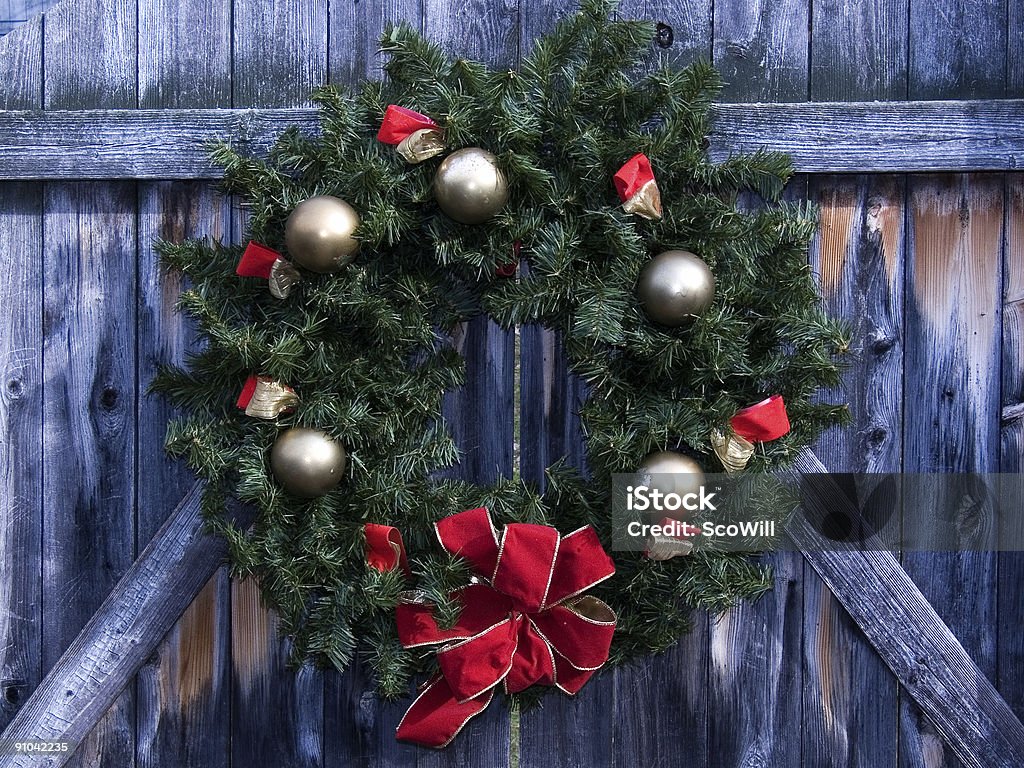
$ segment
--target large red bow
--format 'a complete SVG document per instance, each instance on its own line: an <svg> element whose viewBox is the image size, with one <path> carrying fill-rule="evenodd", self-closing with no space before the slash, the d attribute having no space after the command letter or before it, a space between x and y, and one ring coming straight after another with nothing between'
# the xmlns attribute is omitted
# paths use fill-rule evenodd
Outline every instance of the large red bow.
<svg viewBox="0 0 1024 768"><path fill-rule="evenodd" d="M407 711L397 729L397 738L427 746L442 747L448 744L471 718L488 707L495 688L503 682L507 692L519 692L534 684L555 686L574 695L607 660L617 617L602 600L581 594L614 574L614 564L602 547L593 528L587 526L564 536L550 526L516 523L506 525L499 538L485 507L452 515L434 524L444 549L467 560L482 580L460 589L453 596L463 607L456 624L448 630L437 626L431 604L409 603L397 606L398 636L405 647L440 645L437 654L440 671Z"/></svg>

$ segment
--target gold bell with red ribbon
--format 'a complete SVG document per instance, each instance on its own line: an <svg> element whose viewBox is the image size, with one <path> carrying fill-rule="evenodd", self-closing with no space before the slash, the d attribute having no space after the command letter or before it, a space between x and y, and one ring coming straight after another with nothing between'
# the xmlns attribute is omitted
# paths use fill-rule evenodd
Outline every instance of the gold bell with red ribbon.
<svg viewBox="0 0 1024 768"><path fill-rule="evenodd" d="M246 382L236 404L240 408L244 410L247 416L268 420L273 420L283 413L294 410L299 401L295 391L291 388L278 381L268 377L250 375Z"/></svg>
<svg viewBox="0 0 1024 768"><path fill-rule="evenodd" d="M383 143L396 146L397 151L407 162L415 164L443 153L446 149L442 130L440 126L427 116L407 108L392 104L388 106L376 138Z"/></svg>
<svg viewBox="0 0 1024 768"><path fill-rule="evenodd" d="M268 280L269 291L275 298L284 299L288 297L293 289L301 280L298 270L278 252L252 240L247 246L239 263L236 268L236 274L245 277L260 277Z"/></svg>
<svg viewBox="0 0 1024 768"><path fill-rule="evenodd" d="M613 180L624 210L651 220L658 220L662 218L662 206L660 192L649 159L642 153L638 153L628 160L616 173Z"/></svg>

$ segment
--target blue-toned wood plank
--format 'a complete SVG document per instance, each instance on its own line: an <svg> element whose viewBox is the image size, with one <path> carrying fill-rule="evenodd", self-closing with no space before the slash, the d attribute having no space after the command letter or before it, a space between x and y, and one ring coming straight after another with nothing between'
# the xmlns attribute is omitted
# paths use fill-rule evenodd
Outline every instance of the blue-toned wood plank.
<svg viewBox="0 0 1024 768"><path fill-rule="evenodd" d="M801 694L802 689L803 565L798 552L776 552L764 556L764 561L775 573L775 589L754 603L743 603L711 621L709 634L711 654L709 670L707 764L799 765L803 745L791 736L802 729ZM809 95L808 55L810 16L809 0L785 0L779 3L748 3L737 0L716 0L713 6L713 59L727 83L722 99L774 102L804 101ZM785 196L794 201L807 197L807 179L799 177L789 184ZM756 197L745 195L740 203L746 207L760 204Z"/></svg>
<svg viewBox="0 0 1024 768"><path fill-rule="evenodd" d="M788 152L798 173L858 173L1017 169L1024 163L1024 100L990 101L718 104L708 151L718 161L732 154L761 149ZM135 179L206 179L219 177L222 171L212 165L206 146L210 140L229 140L245 153L264 154L281 131L294 124L307 132L317 131L317 114L311 109L276 109L268 110L120 110L28 112L19 111L0 113L0 180L110 178Z"/></svg>
<svg viewBox="0 0 1024 768"><path fill-rule="evenodd" d="M1022 485L1020 473L1024 472L1024 178L1019 174L1007 175L1006 194L1006 230L1003 259L1002 324L1002 407L999 472L1017 474L1004 478L1003 482L1009 487L1002 497L1011 505L1020 501ZM1001 552L998 556L998 586L997 687L1020 718L1024 716L1024 633L1020 632L1021 621L1024 616L1024 552ZM1003 520L1003 534L1009 537L1011 531L1016 532L1018 542L1024 521L1018 517Z"/></svg>
<svg viewBox="0 0 1024 768"><path fill-rule="evenodd" d="M905 183L897 176L831 176L811 178L811 197L820 209L819 231L811 248L811 259L828 312L848 323L851 330L850 366L844 371L843 386L821 395L830 402L848 402L853 419L851 426L829 430L819 441L815 451L833 472L900 472L902 457L904 216ZM853 621L809 564L804 564L804 673L802 742L804 755L828 755L832 765L877 768L896 764L898 684Z"/></svg>
<svg viewBox="0 0 1024 768"><path fill-rule="evenodd" d="M41 676L42 470L41 444L42 432L42 184L0 183L0 272L8 276L0 286L0 326L6 330L0 337L0 550L5 554L0 560L0 731L4 728L38 684ZM41 107L42 82L41 77L42 45L41 26L38 20L0 41L0 104L12 108Z"/></svg>
<svg viewBox="0 0 1024 768"><path fill-rule="evenodd" d="M334 670L325 670L324 719L324 768L346 768L352 765L381 767L416 765L417 748L395 740L395 731L409 702L384 702L376 694L376 687L367 669L356 662L343 675ZM330 77L332 82L355 87L363 77L379 77L383 60L378 51L378 39L387 22L408 21L414 28L422 29L422 9L419 0L332 0L330 7Z"/></svg>
<svg viewBox="0 0 1024 768"><path fill-rule="evenodd" d="M808 94L808 61L810 0L780 0L776 2L750 2L746 0L714 0L713 61L727 84L723 94L724 101L804 101Z"/></svg>
<svg viewBox="0 0 1024 768"><path fill-rule="evenodd" d="M249 580L232 583L232 700L231 761L233 765L263 765L269 768L317 768L323 764L323 674L308 663L297 671L288 666L291 641L279 636L277 616L263 605L256 582ZM310 91L325 82L327 69L328 0L235 0L233 7L233 104L238 107L280 106L295 107L310 104ZM244 213L239 212L233 225L234 237L244 237Z"/></svg>
<svg viewBox="0 0 1024 768"><path fill-rule="evenodd" d="M215 768L228 765L230 730L230 589L226 567L220 569L162 642L138 676L137 759L139 766L156 768L187 763ZM174 305L182 288L180 276L161 269L152 245L157 237L173 241L204 236L225 239L230 231L229 201L216 196L208 184L189 182L146 182L139 185L139 212L138 387L143 394L161 364L181 363L194 338L190 326ZM227 0L215 2L148 0L139 8L139 102L145 108L231 106L231 3ZM170 459L163 450L164 432L173 412L164 399L151 395L139 398L139 471L138 478L138 542L143 547L173 509L174 502L195 480L182 463Z"/></svg>
<svg viewBox="0 0 1024 768"><path fill-rule="evenodd" d="M135 559L136 321L136 191L134 182L47 185L44 196L44 383L43 670L50 669ZM136 0L84 0L55 6L45 18L43 98L47 109L136 108ZM71 765L132 766L135 758L135 695L130 689L121 696L78 748Z"/></svg>
<svg viewBox="0 0 1024 768"><path fill-rule="evenodd" d="M1001 248L1003 224L1003 183L1000 176L913 177L909 186L908 265L906 292L906 387L916 395L906 400L904 412L904 470L910 472L990 472L998 470L1000 397L1000 320ZM905 568L987 677L995 677L996 599L996 555L992 552L909 552L903 558ZM933 727L909 701L901 707L900 765L918 766L945 747L935 739ZM938 520L960 520L962 498L938 497L931 501ZM954 755L946 754L946 765L959 765Z"/></svg>

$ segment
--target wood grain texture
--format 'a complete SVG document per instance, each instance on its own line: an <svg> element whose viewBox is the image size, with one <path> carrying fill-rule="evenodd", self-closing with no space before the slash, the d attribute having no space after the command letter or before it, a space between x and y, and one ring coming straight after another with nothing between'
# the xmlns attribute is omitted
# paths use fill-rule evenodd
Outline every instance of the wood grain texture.
<svg viewBox="0 0 1024 768"><path fill-rule="evenodd" d="M40 184L0 183L0 272L10 277L0 285L0 326L6 330L0 337L0 550L4 555L0 560L0 727L1 731L41 679L41 611L42 465L41 448L42 426L42 323L38 309L42 300L41 260L42 224L42 192Z"/></svg>
<svg viewBox="0 0 1024 768"><path fill-rule="evenodd" d="M0 40L0 110L38 109L42 107L43 75L42 18L36 18Z"/></svg>
<svg viewBox="0 0 1024 768"><path fill-rule="evenodd" d="M1024 99L1003 101L769 104L720 104L715 107L716 118L709 152L716 161L736 153L763 149L788 152L798 173L957 171L961 170L1014 170L1024 165ZM245 153L264 154L281 131L294 124L306 132L317 131L316 114L311 110L170 110L12 112L0 113L0 180L65 179L211 179L222 173L211 164L205 146L211 139L229 140Z"/></svg>
<svg viewBox="0 0 1024 768"><path fill-rule="evenodd" d="M1015 493L1020 494L1020 473L1024 471L1024 179L1019 174L1007 175L1006 192L1006 228L1003 257L1002 388L999 472L1018 473L1015 477L1002 479L1008 486L1015 480ZM1024 634L1019 631L1021 617L1024 613L1024 552L1000 552L998 566L998 602L997 687L1020 718L1024 716ZM1019 519L1004 522L1015 533L1020 531L1024 521Z"/></svg>
<svg viewBox="0 0 1024 768"><path fill-rule="evenodd" d="M323 764L323 674L308 664L297 670L288 666L292 643L279 634L277 616L262 603L257 586L249 582L232 582L231 597L231 701L231 765L259 765L313 768ZM310 91L325 82L327 70L328 0L235 0L233 7L233 63L234 105L245 108L272 106L297 107L309 105ZM245 238L244 213L238 212L233 226L238 238Z"/></svg>
<svg viewBox="0 0 1024 768"><path fill-rule="evenodd" d="M135 187L129 183L82 183L47 186L44 202L44 290L43 543L43 670L49 670L77 635L134 559L135 435ZM102 757L111 764L131 764L134 759L134 702L128 692L98 726L79 754L83 765Z"/></svg>
<svg viewBox="0 0 1024 768"><path fill-rule="evenodd" d="M916 395L906 401L904 420L904 470L908 472L990 472L998 470L1000 387L1001 250L1003 215L1003 185L1000 177L978 175L913 178L909 186L906 346L905 387ZM905 568L984 673L992 678L995 672L996 556L991 552L913 553L903 556ZM909 704L901 716L901 765L917 765L943 752L931 725ZM931 500L937 520L949 520L971 532L958 496L937 497ZM958 765L950 755L944 765Z"/></svg>
<svg viewBox="0 0 1024 768"><path fill-rule="evenodd" d="M181 363L194 338L189 324L174 305L183 284L180 276L161 269L152 245L157 236L173 241L204 236L224 238L230 221L227 201L216 196L209 186L199 183L152 182L139 185L139 215L138 380L141 394L138 406L138 542L144 545L173 509L174 503L195 481L183 463L171 459L163 451L165 425L175 413L162 398L144 394L160 364ZM140 672L138 692L138 762L140 766L176 766L182 762L210 767L227 764L229 754L230 592L226 568L218 572Z"/></svg>
<svg viewBox="0 0 1024 768"><path fill-rule="evenodd" d="M722 99L730 102L751 101L804 101L808 94L809 0L714 0L714 17L713 61L727 84Z"/></svg>
<svg viewBox="0 0 1024 768"><path fill-rule="evenodd" d="M194 337L189 323L174 307L182 287L181 276L161 269L153 245L157 237L176 242L192 237L228 238L230 234L230 204L206 184L194 182L142 182L138 188L139 236L137 247L138 273L138 388L143 395L139 401L137 542L146 544L173 509L174 502L195 480L183 463L170 459L163 450L165 426L174 413L163 398L144 394L161 364L182 363ZM230 754L230 587L226 567L217 572L140 671L137 686L137 765L151 768L198 765L210 768L227 767ZM139 7L139 104L148 108L231 106L231 1L208 2L151 0Z"/></svg>
<svg viewBox="0 0 1024 768"><path fill-rule="evenodd" d="M379 79L384 58L379 51L379 38L387 24L405 21L422 31L423 8L419 0L331 0L329 10L329 80L333 83L354 86L363 78Z"/></svg>
<svg viewBox="0 0 1024 768"><path fill-rule="evenodd" d="M310 92L327 81L327 0L236 0L233 4L234 23L233 46L233 102L235 106L256 107L297 106L310 104Z"/></svg>
<svg viewBox="0 0 1024 768"><path fill-rule="evenodd" d="M907 77L908 12L910 0L863 0L854 4L844 0L816 0L814 4L810 52L810 98L815 101L866 101L902 99L906 97Z"/></svg>
<svg viewBox="0 0 1024 768"><path fill-rule="evenodd" d="M75 744L86 738L97 721L109 721L109 716L102 718L140 667L200 591L227 554L223 540L205 534L200 509L201 486L197 483L185 496L172 515L113 590L4 732L4 739L61 740ZM29 755L0 754L0 768L55 768L78 761L72 754ZM90 765L131 766L133 757L108 747L101 755L94 754ZM251 513L241 508L234 510L236 521L245 528L251 521Z"/></svg>
<svg viewBox="0 0 1024 768"><path fill-rule="evenodd" d="M787 526L788 534L859 626L933 726L927 750L900 756L910 764L930 767L950 764L958 758L972 768L1012 768L1024 764L1024 727L968 652L936 612L929 600L903 570L895 556L878 545L878 551L859 551L825 539L799 514ZM835 509L845 496L841 490L814 483L804 503L810 508ZM792 473L824 473L829 470L809 451L802 454L792 466ZM808 764L817 765L817 756L810 754ZM893 631L899 627L913 627L915 631ZM824 756L822 764L833 765L829 756ZM944 755L944 745L948 745L950 753Z"/></svg>
<svg viewBox="0 0 1024 768"><path fill-rule="evenodd" d="M966 98L1001 98L1005 95L1007 36L1011 30L1019 37L1020 27L1008 26L1008 6L1019 5L1016 0L911 0L909 18L909 81L908 98L935 99Z"/></svg>
<svg viewBox="0 0 1024 768"><path fill-rule="evenodd" d="M0 561L0 731L8 723L41 678L42 541L42 320L39 308L42 304L42 184L0 183L0 273L8 276L0 289L0 388L0 552L4 553ZM38 20L0 41L0 105L21 108L41 107L41 26Z"/></svg>
<svg viewBox="0 0 1024 768"><path fill-rule="evenodd" d="M902 463L904 218L905 183L900 177L830 176L811 179L810 197L820 208L819 230L811 249L811 260L829 314L850 324L852 342L841 388L821 395L828 401L850 403L852 426L831 429L819 441L814 451L833 472L899 472ZM857 626L807 562L804 566L803 645L804 672L802 741L804 755L828 755L832 766L896 766L898 685Z"/></svg>
<svg viewBox="0 0 1024 768"><path fill-rule="evenodd" d="M42 668L51 669L135 558L136 380L136 190L133 182L47 185L44 198L44 414L43 647ZM137 104L137 5L135 0L87 0L55 6L44 20L44 106L49 109L135 108ZM132 690L126 691L79 746L71 765L133 765L135 756L135 698Z"/></svg>

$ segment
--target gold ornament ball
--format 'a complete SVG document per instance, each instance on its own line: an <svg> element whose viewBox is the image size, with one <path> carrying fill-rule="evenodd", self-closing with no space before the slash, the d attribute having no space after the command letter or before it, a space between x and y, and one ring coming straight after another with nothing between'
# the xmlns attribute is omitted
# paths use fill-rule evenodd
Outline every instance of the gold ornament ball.
<svg viewBox="0 0 1024 768"><path fill-rule="evenodd" d="M674 451L657 451L647 455L636 470L637 480L664 494L675 493L681 496L690 493L698 493L705 480L703 469L699 463L690 457Z"/></svg>
<svg viewBox="0 0 1024 768"><path fill-rule="evenodd" d="M353 207L341 199L326 195L312 197L298 204L289 215L285 227L285 243L289 254L294 261L309 270L320 273L335 273L353 259L358 251L359 243L354 234L360 222L360 217Z"/></svg>
<svg viewBox="0 0 1024 768"><path fill-rule="evenodd" d="M292 427L280 434L271 449L270 462L274 477L293 495L309 499L324 495L337 486L341 480L346 466L346 454L342 445L321 431L302 427Z"/></svg>
<svg viewBox="0 0 1024 768"><path fill-rule="evenodd" d="M495 156L486 150L478 148L465 148L456 151L447 156L437 169L434 181L435 198L443 212L456 221L466 224L479 224L491 218L504 207L508 197L507 181L503 173L497 165Z"/></svg>
<svg viewBox="0 0 1024 768"><path fill-rule="evenodd" d="M685 325L704 313L710 306L714 298L715 286L714 276L707 264L693 253L682 250L670 250L659 254L644 266L638 279L637 294L647 316L656 323L671 327L679 327Z"/></svg>

